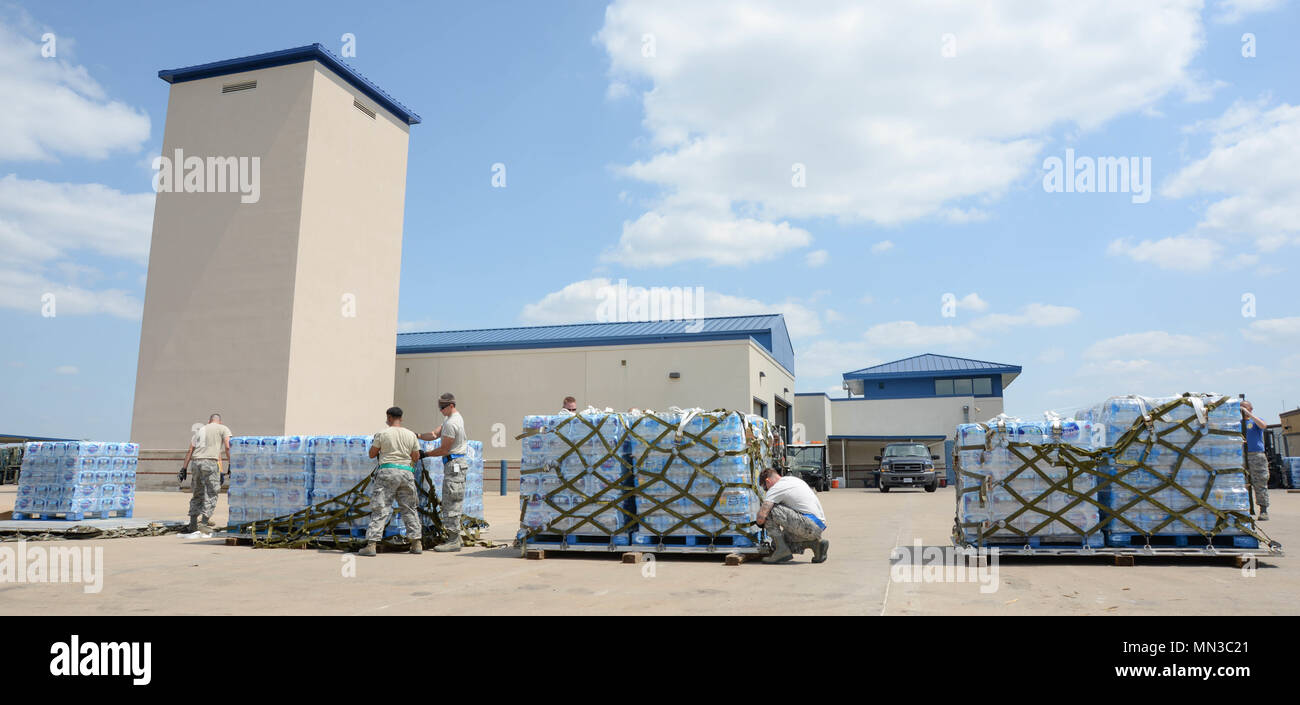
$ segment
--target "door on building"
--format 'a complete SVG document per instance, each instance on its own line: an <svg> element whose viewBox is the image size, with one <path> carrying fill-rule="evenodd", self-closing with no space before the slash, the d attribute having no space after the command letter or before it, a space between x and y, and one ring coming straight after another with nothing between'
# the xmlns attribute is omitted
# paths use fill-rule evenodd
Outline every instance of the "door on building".
<svg viewBox="0 0 1300 705"><path fill-rule="evenodd" d="M791 438L790 405L778 399L774 399L774 416L773 420L774 424L784 429L782 435L784 442L789 445Z"/></svg>
<svg viewBox="0 0 1300 705"><path fill-rule="evenodd" d="M753 409L752 413L766 419L768 418L767 413L767 404L756 398L753 401Z"/></svg>

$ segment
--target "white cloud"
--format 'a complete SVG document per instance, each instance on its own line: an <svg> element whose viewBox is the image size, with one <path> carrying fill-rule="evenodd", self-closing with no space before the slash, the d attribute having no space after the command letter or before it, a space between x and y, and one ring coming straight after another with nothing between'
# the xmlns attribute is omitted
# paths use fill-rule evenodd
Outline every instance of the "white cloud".
<svg viewBox="0 0 1300 705"><path fill-rule="evenodd" d="M1281 6L1284 0L1218 0L1215 5L1217 12L1214 18L1216 22L1224 24L1232 24L1239 21L1249 14L1260 12L1270 11Z"/></svg>
<svg viewBox="0 0 1300 705"><path fill-rule="evenodd" d="M938 12L931 6L913 3L866 4L846 0L798 5L779 2L613 2L595 39L610 58L609 81L638 87L651 154L621 169L626 176L661 187L661 202L626 228L613 257L632 266L657 266L695 258L730 266L759 260L767 246L786 247L788 219L827 218L892 225L929 217L960 221L982 217L968 199L995 199L1036 167L1042 144L1064 123L1090 130L1115 117L1145 109L1172 91L1194 92L1196 81L1187 67L1204 42L1198 2L1187 0L1145 3L955 3ZM943 59L941 37L948 32L957 36L957 56ZM756 238L745 256L736 256L738 231ZM694 216L690 200L703 199L713 204L707 217ZM656 54L644 57L642 38L653 35Z"/></svg>
<svg viewBox="0 0 1300 705"><path fill-rule="evenodd" d="M1242 331L1243 336L1250 341L1258 343L1281 344L1291 342L1300 342L1300 317L1290 317L1286 318L1262 319L1251 322L1247 328Z"/></svg>
<svg viewBox="0 0 1300 705"><path fill-rule="evenodd" d="M54 371L56 374L65 375L75 375L79 373L78 367L67 365L57 367Z"/></svg>
<svg viewBox="0 0 1300 705"><path fill-rule="evenodd" d="M1176 198L1209 195L1218 198L1206 207L1193 232L1180 238L1168 239L1175 247L1189 246L1198 251L1192 257L1198 264L1222 248L1217 244L1245 238L1252 240L1261 251L1270 252L1288 244L1300 243L1300 171L1294 167L1300 160L1300 106L1283 104L1268 110L1263 100L1254 102L1237 102L1218 118L1198 123L1189 129L1193 132L1207 131L1213 133L1208 154L1182 168L1161 188L1164 195Z"/></svg>
<svg viewBox="0 0 1300 705"><path fill-rule="evenodd" d="M988 309L988 303L981 299L978 294L972 292L957 301L957 305L960 310L968 310L976 312L982 312Z"/></svg>
<svg viewBox="0 0 1300 705"><path fill-rule="evenodd" d="M54 294L57 314L89 315L102 313L132 319L140 317L142 305L134 294L120 289L98 290L94 287L102 277L99 268L83 262L121 258L141 267L147 262L155 194L126 194L99 184L54 183L22 179L12 174L0 178L0 306L39 314L44 294ZM70 258L88 253L95 259L82 258L74 262Z"/></svg>
<svg viewBox="0 0 1300 705"><path fill-rule="evenodd" d="M875 243L870 249L872 253L879 254L886 252L894 248L894 242L887 240L886 240Z"/></svg>
<svg viewBox="0 0 1300 705"><path fill-rule="evenodd" d="M814 268L823 266L828 260L828 253L826 250L822 249L809 252L805 257L806 265Z"/></svg>
<svg viewBox="0 0 1300 705"><path fill-rule="evenodd" d="M844 316L837 311L832 309L826 309L823 314L824 320L829 324L836 323L844 320Z"/></svg>
<svg viewBox="0 0 1300 705"><path fill-rule="evenodd" d="M860 300L861 304L870 305L875 302L875 298L869 294L865 294Z"/></svg>
<svg viewBox="0 0 1300 705"><path fill-rule="evenodd" d="M602 259L635 268L662 267L693 260L704 260L717 265L742 266L773 259L790 250L805 247L813 241L808 231L783 222L776 224L753 218L737 218L728 205L716 199L668 198L658 209L647 212L634 221L625 222L618 245L602 254Z"/></svg>
<svg viewBox="0 0 1300 705"><path fill-rule="evenodd" d="M28 262L49 260L73 250L89 250L99 254L130 259L142 264L147 260L151 235L153 211L156 197L154 193L127 194L99 184L54 183L37 180L26 180L10 174L0 178L0 260Z"/></svg>
<svg viewBox="0 0 1300 705"><path fill-rule="evenodd" d="M46 58L41 55L40 33L28 20L20 31L12 21L0 16L0 94L5 95L4 110L0 110L0 160L19 161L52 161L62 157L102 159L115 152L133 152L139 150L150 134L150 120L145 112L109 98L85 68L66 61L66 51L56 51L56 57ZM58 36L55 48L71 48L70 38Z"/></svg>
<svg viewBox="0 0 1300 705"><path fill-rule="evenodd" d="M796 350L796 361L799 380L818 380L831 377L837 377L845 372L879 364L884 361L874 353L872 347L864 341L817 340L802 346ZM833 389L840 390L837 383Z"/></svg>
<svg viewBox="0 0 1300 705"><path fill-rule="evenodd" d="M1208 238L1182 235L1175 237L1168 237L1153 241L1145 240L1135 244L1127 239L1116 239L1109 244L1107 254L1114 256L1125 256L1137 262L1153 264L1162 269L1189 271L1203 271L1223 262L1224 248L1221 244Z"/></svg>
<svg viewBox="0 0 1300 705"><path fill-rule="evenodd" d="M1020 314L992 314L976 319L971 323L971 327L980 330L996 330L1025 325L1040 327L1058 326L1071 323L1082 314L1077 308L1038 303L1031 303L1022 308Z"/></svg>
<svg viewBox="0 0 1300 705"><path fill-rule="evenodd" d="M1098 341L1089 346L1083 353L1083 357L1090 360L1123 360L1138 361L1154 358L1182 358L1207 354L1213 350L1213 346L1204 338L1190 335L1174 334L1163 331L1150 331L1146 332L1126 334Z"/></svg>
<svg viewBox="0 0 1300 705"><path fill-rule="evenodd" d="M628 282L626 290L620 289L620 282L602 277L570 283L558 291L549 293L539 301L525 305L519 315L519 320L525 324L550 325L596 321L602 318L602 304L612 302L606 310L618 310L620 297L630 302L642 296L648 289L668 287L638 286L633 282ZM822 334L822 318L803 301L789 298L781 302L765 302L755 299L725 294L704 289L702 294L691 287L689 292L683 289L681 299L685 303L690 296L690 311L684 304L681 311L673 311L677 316L661 316L661 318L700 317L715 317L780 313L784 315L792 339L801 339Z"/></svg>
<svg viewBox="0 0 1300 705"><path fill-rule="evenodd" d="M976 334L970 329L962 326L946 325L934 326L922 325L912 321L896 321L874 325L865 334L866 341L872 345L883 348L899 348L903 347L922 348L929 346L938 346L968 344L976 340Z"/></svg>
<svg viewBox="0 0 1300 705"><path fill-rule="evenodd" d="M25 311L35 315L41 315L46 304L42 297L53 295L54 310L55 316L104 314L127 319L139 319L142 314L142 302L129 292L118 289L92 290L77 286L51 281L40 274L28 270L0 268L0 307Z"/></svg>

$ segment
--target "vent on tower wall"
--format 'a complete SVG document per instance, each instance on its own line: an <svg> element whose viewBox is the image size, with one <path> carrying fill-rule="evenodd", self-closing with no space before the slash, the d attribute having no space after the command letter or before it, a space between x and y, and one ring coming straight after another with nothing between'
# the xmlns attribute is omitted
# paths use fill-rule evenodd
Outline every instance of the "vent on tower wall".
<svg viewBox="0 0 1300 705"><path fill-rule="evenodd" d="M362 104L358 101L354 99L354 107L372 119L375 119L376 115L374 111Z"/></svg>
<svg viewBox="0 0 1300 705"><path fill-rule="evenodd" d="M243 82L223 85L222 90L223 94L254 89L257 87L257 80Z"/></svg>

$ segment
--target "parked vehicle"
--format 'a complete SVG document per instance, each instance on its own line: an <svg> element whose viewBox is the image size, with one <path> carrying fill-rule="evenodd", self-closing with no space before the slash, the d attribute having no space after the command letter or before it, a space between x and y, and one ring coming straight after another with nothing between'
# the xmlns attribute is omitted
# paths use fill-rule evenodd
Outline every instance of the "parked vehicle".
<svg viewBox="0 0 1300 705"><path fill-rule="evenodd" d="M831 477L826 457L825 446L821 444L793 444L786 447L786 454L789 471L802 479L816 491L826 491L830 489Z"/></svg>
<svg viewBox="0 0 1300 705"><path fill-rule="evenodd" d="M885 447L882 456L875 456L875 460L882 462L880 469L875 473L877 484L881 492L887 492L894 487L923 487L928 492L935 492L938 487L938 475L934 468L934 462L939 456L930 454L929 450L925 445L917 443L891 443Z"/></svg>

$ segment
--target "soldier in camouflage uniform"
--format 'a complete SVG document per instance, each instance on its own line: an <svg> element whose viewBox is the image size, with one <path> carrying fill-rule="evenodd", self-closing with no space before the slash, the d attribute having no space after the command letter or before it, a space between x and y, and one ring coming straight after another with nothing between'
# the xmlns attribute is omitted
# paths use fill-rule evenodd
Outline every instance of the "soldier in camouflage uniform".
<svg viewBox="0 0 1300 705"><path fill-rule="evenodd" d="M1266 522L1269 518L1268 513L1269 500L1268 489L1269 472L1268 459L1265 451L1264 434L1268 423L1253 414L1253 405L1247 401L1242 401L1241 406L1247 444L1246 460L1249 479L1253 489L1255 502L1258 506L1257 520Z"/></svg>
<svg viewBox="0 0 1300 705"><path fill-rule="evenodd" d="M422 554L422 540L415 475L421 456L418 439L414 433L402 426L402 410L396 406L386 411L387 428L376 434L369 451L369 457L378 459L380 463L373 482L370 500L372 512L367 531L367 544L358 554L364 556L376 556L376 547L391 516L392 504L396 500L406 527L411 553Z"/></svg>
<svg viewBox="0 0 1300 705"><path fill-rule="evenodd" d="M186 528L190 532L202 530L212 533L215 529L211 522L216 509L220 487L220 461L223 456L229 465L230 429L221 423L221 416L215 413L210 416L209 423L197 429L194 433L182 467L185 471L192 470L192 496L189 507L189 523Z"/></svg>
<svg viewBox="0 0 1300 705"><path fill-rule="evenodd" d="M452 533L452 539L434 548L438 552L458 552L462 546L460 533L467 466L467 438L463 419L457 410L455 396L446 392L439 397L438 406L445 419L444 423L433 431L419 436L420 440L431 441L441 438L440 446L434 450L422 452L421 457L432 457L445 456L443 489L441 501L441 519L444 529Z"/></svg>

